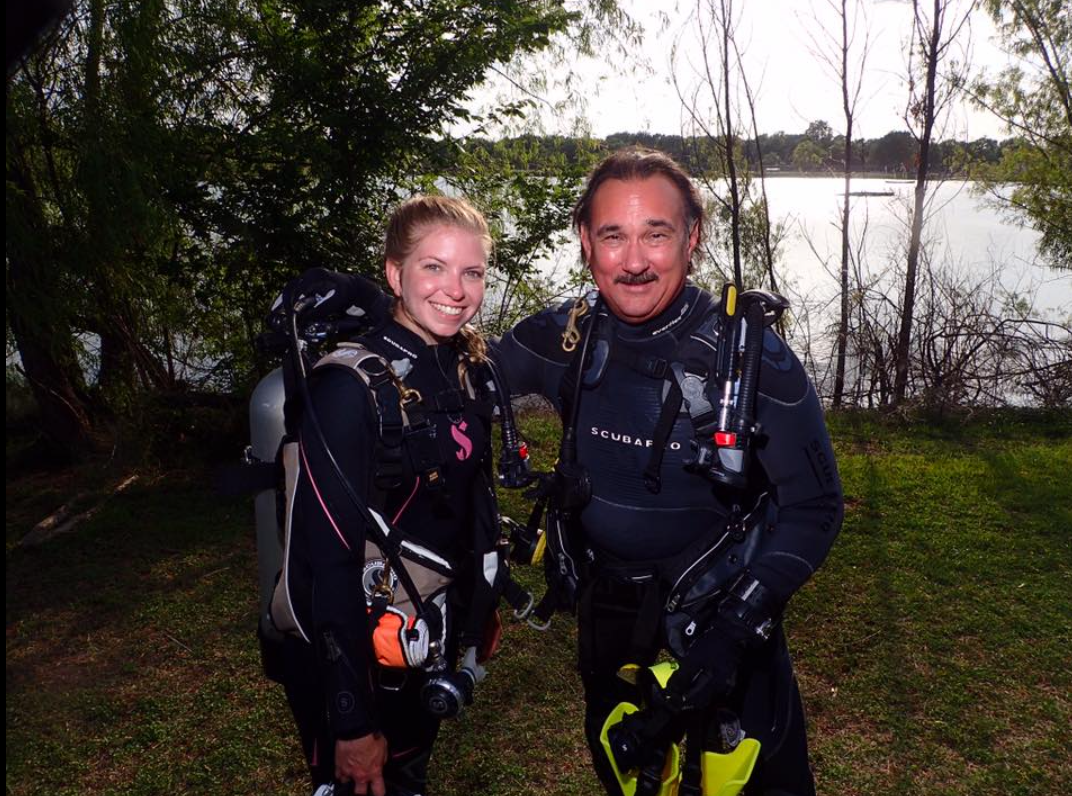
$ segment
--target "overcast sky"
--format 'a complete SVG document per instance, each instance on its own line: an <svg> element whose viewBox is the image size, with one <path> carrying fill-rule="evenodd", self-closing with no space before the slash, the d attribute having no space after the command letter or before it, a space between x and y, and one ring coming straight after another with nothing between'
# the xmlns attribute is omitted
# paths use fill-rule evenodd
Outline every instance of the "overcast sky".
<svg viewBox="0 0 1072 796"><path fill-rule="evenodd" d="M757 113L760 132L802 132L811 120L826 119L837 133L843 130L840 87L813 52L815 46L811 37L821 37L820 24L836 32L839 24L827 0L736 0L740 21L738 39L750 80L758 94ZM638 52L648 64L650 75L640 71L621 74L621 57L613 53L580 65L589 102L586 115L592 133L600 138L615 132L645 131L669 134L682 133L682 109L670 77L673 69L670 54L675 40L682 43L676 73L686 79L691 72L685 57L698 63L699 46L695 32L694 1L625 0L624 6L646 27L645 42ZM911 27L911 4L902 0L865 0L870 36L865 76L855 131L860 137L878 137L891 130L905 129L903 116L907 93L905 81L907 44ZM997 71L1007 60L994 41L995 29L986 13L975 11L960 38L971 45L969 56L975 70ZM1002 139L1006 134L996 119L961 104L954 113L943 137L975 139L984 135ZM569 121L547 121L548 131L569 133ZM957 59L966 57L962 49L956 48Z"/></svg>

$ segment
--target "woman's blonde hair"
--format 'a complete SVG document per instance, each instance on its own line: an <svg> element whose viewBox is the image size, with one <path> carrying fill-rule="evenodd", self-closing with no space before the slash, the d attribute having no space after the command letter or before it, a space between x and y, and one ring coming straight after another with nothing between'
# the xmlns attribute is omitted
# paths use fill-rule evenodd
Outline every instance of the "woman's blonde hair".
<svg viewBox="0 0 1072 796"><path fill-rule="evenodd" d="M490 257L493 247L493 241L488 224L483 214L465 199L435 195L418 195L406 200L395 209L388 222L384 242L384 258L400 264L416 247L431 227L441 225L455 227L474 234L480 238L486 253ZM486 360L487 347L485 340L477 329L469 323L459 329L458 336L468 360L477 363Z"/></svg>

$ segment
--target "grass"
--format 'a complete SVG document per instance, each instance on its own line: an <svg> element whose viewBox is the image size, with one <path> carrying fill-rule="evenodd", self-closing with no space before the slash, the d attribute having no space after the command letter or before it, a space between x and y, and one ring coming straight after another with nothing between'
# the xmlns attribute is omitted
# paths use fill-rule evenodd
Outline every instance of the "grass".
<svg viewBox="0 0 1072 796"><path fill-rule="evenodd" d="M826 565L792 602L787 621L811 727L811 748L820 794L935 794L1023 796L1072 792L1072 756L1067 745L1072 713L1068 651L1072 646L1072 426L1069 415L1000 413L934 424L897 425L865 413L830 418L849 505L845 526ZM254 635L257 601L251 501L216 498L201 475L189 470L147 473L74 532L30 549L16 544L34 523L85 488L102 489L126 474L99 468L7 481L7 620L6 781L8 794L305 794L303 765L280 689L262 678ZM459 721L444 725L432 773L439 794L595 794L581 732L580 689L573 667L575 631L569 618L558 618L545 634L508 622L505 644L473 706ZM547 467L554 456L557 422L536 414L524 424L539 466ZM525 512L516 495L509 495L506 510L517 517Z"/></svg>

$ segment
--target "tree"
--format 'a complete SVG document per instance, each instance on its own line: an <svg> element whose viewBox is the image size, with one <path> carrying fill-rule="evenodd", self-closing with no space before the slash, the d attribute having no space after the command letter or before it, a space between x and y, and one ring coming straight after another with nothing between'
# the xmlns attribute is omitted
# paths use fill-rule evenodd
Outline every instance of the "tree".
<svg viewBox="0 0 1072 796"><path fill-rule="evenodd" d="M828 0L828 4L839 22L840 35L824 34L823 38L812 38L816 53L838 82L841 91L845 133L840 139L843 149L843 193L840 224L841 243L839 285L839 314L836 341L834 389L831 401L835 408L841 406L845 387L849 318L849 307L851 178L853 163L853 131L857 107L862 89L869 39L865 17L862 41L856 42L858 16L864 13L862 3L856 1L850 13L848 0ZM829 148L832 130L824 120L810 123L806 133L809 139L824 143Z"/></svg>
<svg viewBox="0 0 1072 796"><path fill-rule="evenodd" d="M834 136L834 132L829 123L824 120L817 120L810 123L806 129L805 133L805 137L814 142L821 147L828 148L830 145Z"/></svg>
<svg viewBox="0 0 1072 796"><path fill-rule="evenodd" d="M489 271L489 286L481 313L481 325L490 332L502 333L523 317L544 308L553 285L550 279L541 279L537 271L537 260L566 245L573 207L581 184L602 151L592 141L577 141L570 149L570 155L540 146L548 142L528 136L466 148L458 152L457 163L449 178L452 187L478 203L491 222L496 243L493 254L493 266Z"/></svg>
<svg viewBox="0 0 1072 796"><path fill-rule="evenodd" d="M821 168L825 160L826 155L826 151L811 139L806 139L796 146L793 151L792 158L793 165L800 171L812 171Z"/></svg>
<svg viewBox="0 0 1072 796"><path fill-rule="evenodd" d="M256 0L84 0L7 85L8 323L43 412L48 395L68 416L44 427L62 447L75 445L105 408L122 408L114 394L173 389L185 379L233 387L250 377L252 342L273 292L286 277L309 265L377 271L380 229L388 207L410 191L435 188L435 177L457 166L457 148L447 142L447 126L473 117L467 94L493 70L521 55L547 48L557 35L586 35L618 18L616 4L486 0L415 4L395 0L358 4L345 0ZM95 356L99 377L89 392L82 383L85 340L100 340ZM491 109L488 117L522 113L525 101Z"/></svg>
<svg viewBox="0 0 1072 796"><path fill-rule="evenodd" d="M1002 207L1040 233L1039 251L1057 268L1072 269L1072 14L1063 0L986 0L984 5L997 24L1005 50L1018 61L995 76L980 76L970 88L975 103L997 115L1016 138L1015 144L1004 151L997 167L979 169L977 175ZM1012 190L1004 190L1004 183L1013 183Z"/></svg>
<svg viewBox="0 0 1072 796"><path fill-rule="evenodd" d="M931 145L942 117L956 93L957 79L939 81L940 67L952 62L951 48L958 34L966 24L970 8L959 17L952 13L952 0L933 0L929 16L922 6L922 0L913 0L913 38L909 53L917 59L921 74L917 75L910 69L909 99L905 119L917 142L916 177L900 321L895 354L896 366L893 401L898 404L904 400L909 379L910 351L916 288L919 270L923 228L927 202L927 182L931 166Z"/></svg>
<svg viewBox="0 0 1072 796"><path fill-rule="evenodd" d="M673 81L685 115L687 129L685 166L692 167L713 204L712 223L703 245L706 257L723 276L728 271L739 288L748 282L769 284L772 290L777 290L774 264L777 245L770 222L760 138L756 123L755 101L735 35L739 21L732 0L696 0L695 9L682 35L695 35L698 45L698 62L686 62L680 37L672 49ZM753 179L745 153L746 141L758 158L759 196L753 195ZM717 250L724 242L730 261L729 269L722 269ZM715 169L696 169L696 164L714 163Z"/></svg>
<svg viewBox="0 0 1072 796"><path fill-rule="evenodd" d="M907 172L913 167L916 149L914 138L910 133L903 131L893 131L876 140L869 142L868 153L868 159L872 168L903 173Z"/></svg>

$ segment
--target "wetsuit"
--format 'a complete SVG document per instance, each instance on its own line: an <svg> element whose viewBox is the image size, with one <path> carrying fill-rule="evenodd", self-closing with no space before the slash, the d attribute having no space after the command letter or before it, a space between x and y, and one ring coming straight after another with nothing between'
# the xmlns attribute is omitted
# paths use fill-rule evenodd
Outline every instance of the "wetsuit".
<svg viewBox="0 0 1072 796"><path fill-rule="evenodd" d="M640 578L621 574L643 572L647 564L671 558L724 528L736 505L746 499L683 469L695 432L688 414L682 410L672 425L660 467L661 487L657 494L646 487L642 475L649 463L668 376L657 362L672 363L684 339L716 309L712 296L690 284L659 316L639 325L627 325L604 309L579 405L578 458L592 479L592 498L580 515L579 532L590 564L582 575L579 603L579 663L586 696L586 733L598 774L611 794L619 792L599 740L599 731L612 708L621 701L637 702L637 695L615 674L624 663L650 664L667 641L660 636L638 650L634 630L649 586ZM818 398L800 363L777 334L766 332L755 414L766 442L758 447L751 478L769 497L765 527L724 554L750 571L782 606L824 560L843 517L840 483ZM739 670L736 696L744 730L762 743L761 759L748 793L805 795L814 793L799 694L779 622L768 641L749 651ZM501 340L496 352L515 394L542 393L562 412L561 384L573 357L560 346L570 303L523 320Z"/></svg>
<svg viewBox="0 0 1072 796"><path fill-rule="evenodd" d="M291 542L292 598L305 627L312 627L313 645L289 638L290 670L283 679L316 784L332 781L334 770L334 742L380 731L387 737L389 755L384 774L391 796L407 796L424 792L429 757L439 724L420 704L419 692L428 675L418 670L382 669L371 660L365 593L362 584L363 556L356 556L347 548L364 549L364 528L326 458L306 413L301 426L301 464ZM370 500L405 536L453 562L466 562L474 548L474 515L482 495L490 443L490 404L464 399L459 385L458 352L452 344L429 346L410 331L391 320L360 341L402 371L412 368L404 377L406 386L419 391L435 427L436 462L441 468L440 484L430 488L431 477L415 470L405 441L402 446L401 473L396 485L383 491L375 487L376 447L380 438L377 409L365 384L347 368L336 366L317 367L310 376L310 389L317 416L335 458L358 494Z"/></svg>

